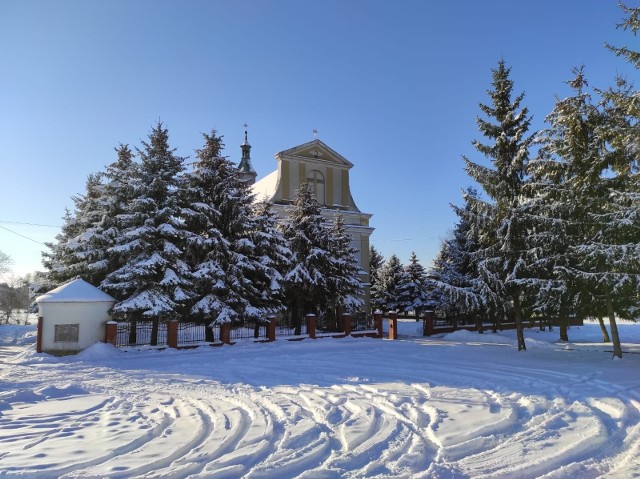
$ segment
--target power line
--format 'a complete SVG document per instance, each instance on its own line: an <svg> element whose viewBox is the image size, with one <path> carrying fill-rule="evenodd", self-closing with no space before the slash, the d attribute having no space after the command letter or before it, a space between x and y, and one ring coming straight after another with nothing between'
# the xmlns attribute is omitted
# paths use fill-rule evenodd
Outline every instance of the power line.
<svg viewBox="0 0 640 479"><path fill-rule="evenodd" d="M44 224L32 223L24 222L10 221L0 220L0 223L9 224L27 225L31 226L48 227L56 228L60 228L60 226L58 225L52 225Z"/></svg>
<svg viewBox="0 0 640 479"><path fill-rule="evenodd" d="M43 243L26 236L22 234L16 232L10 229L0 225L0 229L2 229L28 240L41 245L46 246L48 246L47 245Z"/></svg>

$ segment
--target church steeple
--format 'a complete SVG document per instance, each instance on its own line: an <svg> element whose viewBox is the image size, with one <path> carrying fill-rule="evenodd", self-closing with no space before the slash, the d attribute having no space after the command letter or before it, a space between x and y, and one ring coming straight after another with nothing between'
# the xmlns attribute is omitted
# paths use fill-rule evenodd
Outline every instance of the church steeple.
<svg viewBox="0 0 640 479"><path fill-rule="evenodd" d="M239 175L241 180L249 182L252 184L256 182L255 181L257 174L253 168L251 162L250 154L251 146L248 141L247 123L244 124L245 130L245 135L243 144L241 145L241 149L242 153L241 160L238 167L240 173Z"/></svg>

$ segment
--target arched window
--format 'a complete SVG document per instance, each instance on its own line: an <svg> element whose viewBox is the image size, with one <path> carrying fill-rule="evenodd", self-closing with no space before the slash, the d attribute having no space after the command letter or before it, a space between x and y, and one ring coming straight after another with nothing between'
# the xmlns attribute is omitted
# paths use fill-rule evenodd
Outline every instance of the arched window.
<svg viewBox="0 0 640 479"><path fill-rule="evenodd" d="M314 195L319 204L324 205L325 203L325 183L324 176L319 170L313 170L308 173L307 178L307 182L309 187L311 191Z"/></svg>

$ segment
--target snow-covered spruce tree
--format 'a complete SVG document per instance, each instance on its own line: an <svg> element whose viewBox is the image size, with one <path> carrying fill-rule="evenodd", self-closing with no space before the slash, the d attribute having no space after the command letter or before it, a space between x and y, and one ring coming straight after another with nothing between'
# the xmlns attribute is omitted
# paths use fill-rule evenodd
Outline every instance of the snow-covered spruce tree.
<svg viewBox="0 0 640 479"><path fill-rule="evenodd" d="M261 295L258 302L253 305L262 309L261 314L274 314L284 309L284 290L283 286L284 276L290 269L292 252L288 241L280 229L279 223L275 214L271 209L271 204L264 200L254 205L253 220L253 229L250 234L250 239L253 245L252 258L256 263L256 267L250 276L252 282Z"/></svg>
<svg viewBox="0 0 640 479"><path fill-rule="evenodd" d="M187 303L193 296L191 274L188 266L183 257L183 246L188 233L184 228L178 196L179 178L184 168L184 158L175 155L175 150L169 147L168 131L160 122L150 131L148 142L142 141L143 148L136 150L141 161L138 179L135 183L135 193L126 210L120 217L122 221L122 229L111 251L119 256L122 266L108 275L101 286L119 300L113 307L113 318L133 320L146 319L154 321L151 343L157 342L158 320L176 319L184 314Z"/></svg>
<svg viewBox="0 0 640 479"><path fill-rule="evenodd" d="M74 208L73 213L67 210L63 219L64 221L60 234L56 235L55 242L45 243L50 250L42 253L44 266L47 271L48 281L53 288L79 276L94 284L88 270L85 252L88 248L87 241L92 239L88 233L100 217L96 218L96 206L100 203L102 195L102 188L99 175L93 174L88 177L85 187L85 194L73 196Z"/></svg>
<svg viewBox="0 0 640 479"><path fill-rule="evenodd" d="M258 222L254 219L252 207L253 200L247 184L239 180L237 168L222 154L223 146L222 139L214 129L210 134L204 134L205 145L195 153L198 159L194 166L194 171L185 177L183 215L191 233L187 240L188 247L188 259L193 271L196 296L191 312L194 316L218 323L237 321L245 318L253 320L264 319L265 315L279 304L277 300L265 286L263 265L256 256L255 245L251 236L255 232Z"/></svg>
<svg viewBox="0 0 640 479"><path fill-rule="evenodd" d="M504 317L514 317L516 323L518 350L526 350L523 327L523 304L526 300L523 284L526 228L525 219L521 211L522 189L525 179L524 170L529 157L529 150L533 137L527 136L530 124L528 109L520 106L525 94L512 98L513 82L509 77L510 70L501 59L497 68L492 70L493 79L492 84L493 89L488 92L492 101L491 105L480 104L480 109L488 119L478 117L477 121L480 131L489 142L485 144L477 140L472 143L477 150L491 160L493 168L474 163L464 156L467 172L486 192L491 201L483 201L478 198L473 199L470 204L473 214L469 216L477 234L479 245L477 267L479 278L493 294L491 298L482 298L485 305L494 302L498 314Z"/></svg>
<svg viewBox="0 0 640 479"><path fill-rule="evenodd" d="M133 161L133 154L127 145L121 145L114 149L117 153L117 160L108 166L105 172L94 175L93 181L87 184L86 193L80 202L76 202L76 218L84 232L68 243L75 261L72 269L77 271L79 275L93 285L100 285L108 273L114 271L121 266L116 255L111 252L111 247L114 246L120 230L119 216L125 211L125 207L133 197L131 185L137 176L136 165Z"/></svg>
<svg viewBox="0 0 640 479"><path fill-rule="evenodd" d="M588 213L588 221L594 233L586 243L576 247L576 252L582 255L578 269L583 280L587 281L591 289L604 303L609 320L615 357L622 357L622 352L616 320L616 314L623 317L636 316L638 308L638 291L640 287L640 265L637 260L640 254L640 183L639 177L640 125L640 107L637 102L640 94L626 79L618 76L614 87L596 91L601 97L599 108L601 120L596 131L602 145L599 150L598 175L587 176L591 186L599 193L591 197L594 206ZM630 30L635 35L640 27L640 8L629 8L622 5L627 17L619 27ZM640 53L625 47L608 46L610 50L629 61L636 69L640 68Z"/></svg>
<svg viewBox="0 0 640 479"><path fill-rule="evenodd" d="M377 288L379 289L381 298L379 305L382 310L391 311L398 311L400 308L400 294L399 287L403 281L404 273L403 267L398 257L393 253L379 271L377 282Z"/></svg>
<svg viewBox="0 0 640 479"><path fill-rule="evenodd" d="M104 185L104 197L103 206L105 213L100 222L93 227L100 229L102 242L102 250L97 257L94 268L102 281L93 284L101 284L109 273L115 271L124 265L123 259L113 248L117 243L118 239L130 220L128 211L131 203L137 195L136 186L139 182L139 166L134 160L134 154L127 144L120 144L115 150L117 154L117 160L108 166L102 176Z"/></svg>
<svg viewBox="0 0 640 479"><path fill-rule="evenodd" d="M578 267L583 261L583 255L574 246L587 244L597 232L588 218L601 201L597 199L603 192L596 187L603 167L601 159L602 143L597 134L601 117L589 94L585 92L586 83L583 68L574 69L575 78L567 83L574 91L574 95L557 101L553 110L546 118L549 127L541 132L538 140L541 146L538 155L527 166L530 178L525 190L528 200L525 210L530 219L531 227L527 240L529 252L528 256L529 284L536 292L533 310L543 316L559 320L561 340L568 341L567 326L569 315L601 314L605 311Z"/></svg>
<svg viewBox="0 0 640 479"><path fill-rule="evenodd" d="M370 281L370 285L371 303L373 308L375 309L375 304L374 291L376 291L376 285L378 273L385 261L383 255L371 244L369 252L369 259Z"/></svg>
<svg viewBox="0 0 640 479"><path fill-rule="evenodd" d="M327 279L329 289L328 294L328 307L335 312L336 316L344 312L352 313L361 309L364 303L362 299L363 285L359 278L360 269L357 258L358 251L351 244L351 238L346 229L342 215L336 216L329 232L329 242L328 247L330 263L330 268Z"/></svg>
<svg viewBox="0 0 640 479"><path fill-rule="evenodd" d="M428 289L431 302L441 305L444 309L449 310L455 307L460 314L468 318L475 318L478 323L478 330L482 332L482 319L487 315L486 307L482 302L482 298L487 296L490 292L481 293L484 284L477 279L476 261L478 244L475 231L471 227L469 217L470 211L470 199L477 199L477 191L470 186L464 193L465 207L452 206L459 219L453 230L451 236L443 241L441 248L428 274L429 283Z"/></svg>
<svg viewBox="0 0 640 479"><path fill-rule="evenodd" d="M62 232L50 246L51 251L43 254L45 267L49 270L49 284L58 285L79 276L97 287L109 272L114 270L109 249L114 243L118 216L123 210L115 206L122 195L120 181L114 184L114 174L117 169L126 166L126 171L119 174L125 182L136 176L133 171L132 153L124 144L115 149L118 153L118 160L107 168L107 172L88 175L84 194L72 197L74 204L74 213L67 212Z"/></svg>
<svg viewBox="0 0 640 479"><path fill-rule="evenodd" d="M286 298L292 313L292 320L298 334L300 331L300 321L305 314L311 312L318 314L328 303L328 294L329 289L327 274L331 267L328 232L323 219L320 206L307 185L302 185L298 191L294 203L289 212L289 217L283 227L284 236L289 241L292 253L292 268L285 274L284 281Z"/></svg>
<svg viewBox="0 0 640 479"><path fill-rule="evenodd" d="M384 296L382 288L382 284L380 278L381 272L385 262L385 258L377 250L372 244L370 250L370 302L373 310L381 310L384 306Z"/></svg>
<svg viewBox="0 0 640 479"><path fill-rule="evenodd" d="M406 312L414 311L417 319L418 319L425 308L430 305L430 299L428 293L428 283L426 271L420 262L415 252L412 252L408 263L404 269L404 274L401 278L400 284L398 284L399 304L399 309Z"/></svg>

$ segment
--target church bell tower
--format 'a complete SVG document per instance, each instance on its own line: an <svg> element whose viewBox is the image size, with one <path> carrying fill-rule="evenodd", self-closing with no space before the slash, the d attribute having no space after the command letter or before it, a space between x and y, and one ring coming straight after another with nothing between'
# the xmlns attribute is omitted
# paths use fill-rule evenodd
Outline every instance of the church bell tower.
<svg viewBox="0 0 640 479"><path fill-rule="evenodd" d="M240 163L238 167L240 179L250 184L254 184L256 179L257 174L253 168L251 162L250 154L251 146L248 141L247 123L245 124L244 141L241 147L242 154Z"/></svg>

